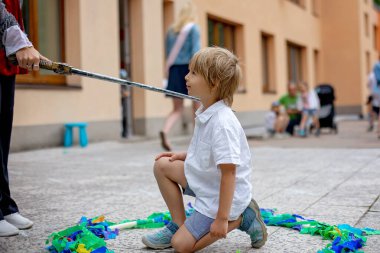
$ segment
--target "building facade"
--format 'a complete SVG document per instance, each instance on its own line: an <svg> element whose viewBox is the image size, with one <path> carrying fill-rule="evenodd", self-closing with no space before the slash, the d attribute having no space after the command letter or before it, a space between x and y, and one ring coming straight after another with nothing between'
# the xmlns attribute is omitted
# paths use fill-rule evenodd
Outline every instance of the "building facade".
<svg viewBox="0 0 380 253"><path fill-rule="evenodd" d="M368 93L366 85L367 76L378 57L378 27L379 17L370 0L271 0L267 1L237 0L191 0L197 7L202 46L217 45L230 49L239 57L244 72L242 83L234 99L233 108L244 126L262 125L264 113L269 109L269 105L285 93L289 82L308 82L312 87L322 83L329 83L334 86L337 98L336 102L338 113L360 114L364 112L364 106ZM61 61L80 69L116 77L122 76L134 81L160 87L163 79L165 57L164 52L165 33L186 0L24 0L24 14L28 34L38 49L47 57L55 61ZM137 88L120 90L120 86L102 81L75 76L58 76L46 71L25 76L19 76L17 80L15 114L12 142L12 150L62 145L63 127L65 122L84 121L89 123L88 130L89 141L120 139L122 117L126 115L128 132L139 135L156 136L172 106L171 101L162 94ZM177 124L176 133L182 133L181 124ZM185 122L193 122L188 114ZM120 107L124 104L124 114Z"/></svg>

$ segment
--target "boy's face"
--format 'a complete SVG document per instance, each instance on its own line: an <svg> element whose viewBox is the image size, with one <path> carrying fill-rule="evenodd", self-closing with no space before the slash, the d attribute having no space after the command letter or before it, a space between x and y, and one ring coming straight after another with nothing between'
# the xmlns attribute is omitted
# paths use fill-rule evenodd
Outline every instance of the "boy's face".
<svg viewBox="0 0 380 253"><path fill-rule="evenodd" d="M211 89L206 81L203 77L203 76L197 73L190 68L189 73L185 76L186 84L188 90L188 94L191 96L197 97L201 99L201 101L206 100L212 99L214 95Z"/></svg>

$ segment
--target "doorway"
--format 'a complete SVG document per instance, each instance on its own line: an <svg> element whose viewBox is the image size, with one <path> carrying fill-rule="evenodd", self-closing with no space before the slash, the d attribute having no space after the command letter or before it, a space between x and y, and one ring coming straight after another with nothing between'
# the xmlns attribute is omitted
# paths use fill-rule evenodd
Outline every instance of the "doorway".
<svg viewBox="0 0 380 253"><path fill-rule="evenodd" d="M131 65L130 42L130 15L129 13L130 9L129 0L119 0L119 16L120 38L120 78L127 80L131 79ZM122 128L121 135L122 138L130 138L133 134L133 126L132 122L133 118L132 111L132 90L130 86L120 85L121 103L121 124Z"/></svg>

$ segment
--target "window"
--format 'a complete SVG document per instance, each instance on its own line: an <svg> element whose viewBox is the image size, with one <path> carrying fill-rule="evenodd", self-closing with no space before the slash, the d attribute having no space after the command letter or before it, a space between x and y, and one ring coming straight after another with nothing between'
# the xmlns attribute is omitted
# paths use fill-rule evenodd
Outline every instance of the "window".
<svg viewBox="0 0 380 253"><path fill-rule="evenodd" d="M378 29L376 25L374 25L373 28L373 46L374 50L378 50Z"/></svg>
<svg viewBox="0 0 380 253"><path fill-rule="evenodd" d="M235 54L239 59L239 60L243 75L241 84L238 88L238 93L244 93L246 90L244 83L245 83L244 58L244 45L243 30L243 26L215 16L208 15L208 46L217 46L225 48L229 50Z"/></svg>
<svg viewBox="0 0 380 253"><path fill-rule="evenodd" d="M312 0L312 14L315 16L319 16L320 12L320 0Z"/></svg>
<svg viewBox="0 0 380 253"><path fill-rule="evenodd" d="M164 38L170 26L173 23L174 19L174 4L172 0L164 0L163 5L163 14L164 34Z"/></svg>
<svg viewBox="0 0 380 253"><path fill-rule="evenodd" d="M365 34L368 38L369 34L369 17L367 13L365 13L364 16L364 26Z"/></svg>
<svg viewBox="0 0 380 253"><path fill-rule="evenodd" d="M300 6L301 7L305 7L305 0L288 0L291 2L295 4Z"/></svg>
<svg viewBox="0 0 380 253"><path fill-rule="evenodd" d="M320 65L319 52L318 50L314 50L314 80L314 81L317 86L320 82Z"/></svg>
<svg viewBox="0 0 380 253"><path fill-rule="evenodd" d="M370 73L371 71L371 61L370 52L367 51L365 54L366 62L366 73Z"/></svg>
<svg viewBox="0 0 380 253"><path fill-rule="evenodd" d="M208 22L208 42L209 46L213 46L214 45L225 48L233 52L236 52L235 43L235 26L209 17Z"/></svg>
<svg viewBox="0 0 380 253"><path fill-rule="evenodd" d="M305 48L292 43L288 42L287 48L288 62L288 79L289 83L297 83L302 82L306 80L306 65L305 52Z"/></svg>
<svg viewBox="0 0 380 253"><path fill-rule="evenodd" d="M274 93L276 92L275 81L274 72L275 74L274 65L274 40L273 36L265 33L261 33L262 66L262 87L263 93Z"/></svg>
<svg viewBox="0 0 380 253"><path fill-rule="evenodd" d="M35 47L40 53L53 61L61 62L65 62L64 51L64 0L23 0L23 4L22 9L25 27L25 31ZM59 75L47 70L41 70L38 72L32 72L27 75L21 75L17 77L17 82L22 83L28 83L49 84L60 85L65 84L66 79L65 76Z"/></svg>
<svg viewBox="0 0 380 253"><path fill-rule="evenodd" d="M172 0L164 0L163 5L163 38L166 38L167 33L171 25L174 21L174 4ZM163 65L163 74L165 77L166 73L166 57L164 57L162 67ZM163 52L165 52L165 46L164 44Z"/></svg>

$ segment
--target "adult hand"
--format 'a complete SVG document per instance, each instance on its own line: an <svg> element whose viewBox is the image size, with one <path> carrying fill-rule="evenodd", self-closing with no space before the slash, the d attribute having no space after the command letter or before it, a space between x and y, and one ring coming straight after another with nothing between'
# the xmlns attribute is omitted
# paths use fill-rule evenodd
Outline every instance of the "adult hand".
<svg viewBox="0 0 380 253"><path fill-rule="evenodd" d="M41 57L40 53L33 47L26 47L21 49L16 52L16 56L18 63L19 66L26 69L36 71L40 70L39 69L39 64ZM46 59L45 57L42 58Z"/></svg>

